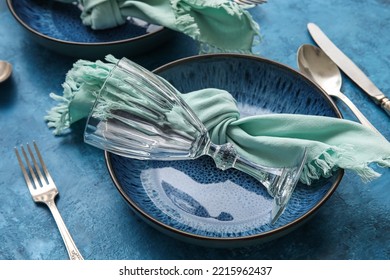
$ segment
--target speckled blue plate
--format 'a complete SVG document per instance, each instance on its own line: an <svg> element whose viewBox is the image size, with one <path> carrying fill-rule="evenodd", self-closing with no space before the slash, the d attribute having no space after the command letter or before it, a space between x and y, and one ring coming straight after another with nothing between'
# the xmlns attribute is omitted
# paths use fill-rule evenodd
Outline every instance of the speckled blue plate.
<svg viewBox="0 0 390 280"><path fill-rule="evenodd" d="M106 152L106 162L113 180L119 191L135 212L156 228L172 236L200 245L222 247L244 246L266 241L286 234L310 218L330 196L338 185L343 175L341 170L331 178L320 180L310 187L299 183L287 208L276 224L270 225L269 220L272 199L267 193L264 187L251 177L236 170L221 171L216 168L211 158L206 156L196 160L180 161L142 161L126 158ZM340 113L332 101L314 84L295 70L272 61L253 56L221 54L217 55L204 55L178 60L154 71L165 78L183 93L208 87L222 88L228 91L237 99L241 115L253 115L269 113L295 113L341 117Z"/></svg>
<svg viewBox="0 0 390 280"><path fill-rule="evenodd" d="M126 23L118 27L106 30L93 30L89 27L83 25L80 17L81 11L77 5L61 3L57 1L39 0L7 0L8 6L12 14L21 25L28 30L28 34L32 35L33 39L52 50L66 55L84 58L96 58L103 57L109 53L119 57L124 56L128 57L140 54L149 51L169 39L170 31L160 26L155 26L144 22L142 23L136 20L130 20Z"/></svg>

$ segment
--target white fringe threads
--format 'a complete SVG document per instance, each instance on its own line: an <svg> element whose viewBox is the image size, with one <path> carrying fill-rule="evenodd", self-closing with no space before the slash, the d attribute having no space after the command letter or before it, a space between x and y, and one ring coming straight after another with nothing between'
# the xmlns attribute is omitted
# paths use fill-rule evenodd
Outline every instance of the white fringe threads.
<svg viewBox="0 0 390 280"><path fill-rule="evenodd" d="M96 97L107 76L112 68L117 63L118 59L111 55L107 55L105 59L108 63L100 61L93 62L85 60L79 60L74 63L73 67L66 75L65 81L62 85L63 89L63 95L59 96L54 93L50 93L50 97L59 103L58 105L49 110L44 118L49 128L54 128L53 133L55 135L60 135L66 133L72 123L82 118L82 115L72 118L70 111L72 107L72 103L77 95L82 95L86 96L91 95Z"/></svg>
<svg viewBox="0 0 390 280"><path fill-rule="evenodd" d="M379 167L390 167L390 158L376 159L371 162L365 163L357 163L352 155L352 154L357 152L349 145L345 145L341 147L334 147L330 148L306 164L303 169L300 180L307 185L311 185L313 181L321 178L322 177L327 178L331 176L335 170L341 168L354 171L365 183L369 182L381 176L381 174L375 171L370 165L374 161Z"/></svg>

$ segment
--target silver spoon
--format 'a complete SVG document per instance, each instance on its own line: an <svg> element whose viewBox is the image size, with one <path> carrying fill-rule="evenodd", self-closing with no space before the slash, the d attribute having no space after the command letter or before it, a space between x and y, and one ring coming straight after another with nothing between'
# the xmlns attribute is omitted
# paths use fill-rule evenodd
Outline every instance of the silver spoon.
<svg viewBox="0 0 390 280"><path fill-rule="evenodd" d="M298 65L301 72L307 76L317 84L329 95L338 98L346 104L351 110L360 122L362 124L370 128L380 134L378 130L374 127L360 111L352 102L352 101L340 91L342 83L342 79L340 71L336 64L319 48L315 46L304 44L298 50Z"/></svg>
<svg viewBox="0 0 390 280"><path fill-rule="evenodd" d="M10 76L12 72L12 68L11 64L5 61L1 61L0 59L0 83L1 83L7 80Z"/></svg>

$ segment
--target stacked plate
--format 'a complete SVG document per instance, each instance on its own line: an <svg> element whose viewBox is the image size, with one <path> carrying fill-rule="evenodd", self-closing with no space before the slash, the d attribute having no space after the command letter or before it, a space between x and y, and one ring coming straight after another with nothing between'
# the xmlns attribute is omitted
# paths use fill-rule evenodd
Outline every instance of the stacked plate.
<svg viewBox="0 0 390 280"><path fill-rule="evenodd" d="M31 37L40 44L56 52L70 56L88 59L104 58L105 55L112 54L118 57L130 57L145 53L151 50L167 40L173 32L163 27L150 24L134 18L130 18L125 24L115 28L104 30L92 30L90 27L84 26L80 18L81 11L79 6L75 4L67 4L56 1L38 0L7 0L8 7L15 18L26 30Z"/></svg>

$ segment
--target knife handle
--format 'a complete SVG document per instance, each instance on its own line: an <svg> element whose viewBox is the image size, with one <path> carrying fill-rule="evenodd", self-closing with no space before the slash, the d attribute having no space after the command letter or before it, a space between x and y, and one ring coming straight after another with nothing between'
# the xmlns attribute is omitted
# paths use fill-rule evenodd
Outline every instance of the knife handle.
<svg viewBox="0 0 390 280"><path fill-rule="evenodd" d="M385 110L388 115L390 116L390 102L389 98L385 97L386 98L383 98L380 102L381 107Z"/></svg>

